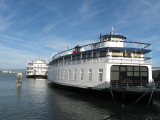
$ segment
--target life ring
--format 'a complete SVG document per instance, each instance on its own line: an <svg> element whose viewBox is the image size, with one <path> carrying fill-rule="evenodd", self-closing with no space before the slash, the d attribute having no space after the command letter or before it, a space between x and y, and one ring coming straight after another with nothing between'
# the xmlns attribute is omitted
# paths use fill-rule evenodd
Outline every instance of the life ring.
<svg viewBox="0 0 160 120"><path fill-rule="evenodd" d="M72 51L72 54L78 53L75 51L76 50Z"/></svg>

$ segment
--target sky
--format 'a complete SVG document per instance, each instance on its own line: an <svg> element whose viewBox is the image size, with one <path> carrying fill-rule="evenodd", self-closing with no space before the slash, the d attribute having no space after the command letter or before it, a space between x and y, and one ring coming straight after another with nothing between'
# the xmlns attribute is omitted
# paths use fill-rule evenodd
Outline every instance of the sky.
<svg viewBox="0 0 160 120"><path fill-rule="evenodd" d="M77 45L81 45L93 42L99 42L99 33L104 34L108 34L113 26L117 33L121 33L126 36L128 41L134 41L151 43L152 47L152 62L153 66L160 66L160 4L160 0L0 0L0 69L25 69L28 60L32 60L34 59L41 58L46 60L50 59L52 55L61 51L67 49L67 47L72 48Z"/></svg>

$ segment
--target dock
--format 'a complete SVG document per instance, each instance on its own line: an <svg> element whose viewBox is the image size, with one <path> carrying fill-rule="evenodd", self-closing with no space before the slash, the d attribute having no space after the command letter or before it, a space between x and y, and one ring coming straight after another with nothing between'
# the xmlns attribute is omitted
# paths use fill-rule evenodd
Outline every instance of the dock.
<svg viewBox="0 0 160 120"><path fill-rule="evenodd" d="M0 71L0 73L20 73L24 74L26 72L18 72L12 71L8 70L10 71L3 70L5 71Z"/></svg>

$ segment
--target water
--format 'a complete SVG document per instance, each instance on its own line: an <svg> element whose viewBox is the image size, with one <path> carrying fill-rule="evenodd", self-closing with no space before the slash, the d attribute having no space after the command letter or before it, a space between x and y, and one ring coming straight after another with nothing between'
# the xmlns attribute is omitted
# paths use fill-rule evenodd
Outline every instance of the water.
<svg viewBox="0 0 160 120"><path fill-rule="evenodd" d="M149 106L146 113L147 105L141 104L136 104L128 108L123 110L122 113L119 113L122 109L121 103L114 104L113 100L108 100L91 96L87 96L82 94L62 90L51 87L46 79L33 79L25 78L25 75L23 75L23 81L21 89L16 87L16 74L2 74L1 72L0 77L0 120L102 120L107 117L112 116L109 120L139 120L137 119L144 120L156 120L160 119L160 101L154 101L153 105Z"/></svg>

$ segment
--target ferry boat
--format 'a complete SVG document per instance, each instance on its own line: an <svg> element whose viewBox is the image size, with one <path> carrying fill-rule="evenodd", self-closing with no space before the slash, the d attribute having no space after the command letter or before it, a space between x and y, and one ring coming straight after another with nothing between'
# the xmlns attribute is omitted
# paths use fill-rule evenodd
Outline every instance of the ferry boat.
<svg viewBox="0 0 160 120"><path fill-rule="evenodd" d="M43 78L47 78L48 72L48 64L45 60L39 59L34 59L36 60L28 61L26 71L26 77L35 78L35 77L38 78L36 77Z"/></svg>
<svg viewBox="0 0 160 120"><path fill-rule="evenodd" d="M100 33L99 42L84 45L80 46L78 44L75 48L65 50L53 56L49 63L48 80L55 86L72 90L79 90L89 94L93 93L97 95L102 95L116 99L120 100L122 99L135 101L140 98L143 101L148 101L152 96L153 90L155 90L153 86L152 73L151 59L150 55L151 51L151 43L136 42L126 40L127 38L121 34L116 33L112 30L109 34L101 35Z"/></svg>

